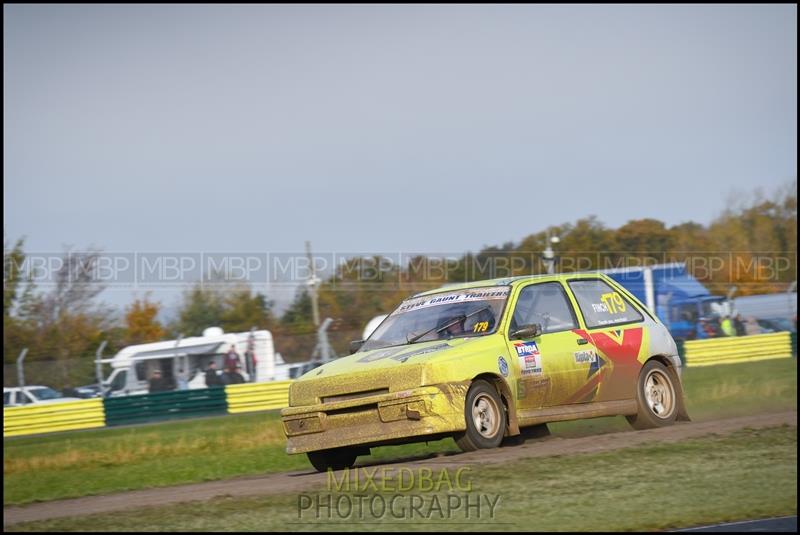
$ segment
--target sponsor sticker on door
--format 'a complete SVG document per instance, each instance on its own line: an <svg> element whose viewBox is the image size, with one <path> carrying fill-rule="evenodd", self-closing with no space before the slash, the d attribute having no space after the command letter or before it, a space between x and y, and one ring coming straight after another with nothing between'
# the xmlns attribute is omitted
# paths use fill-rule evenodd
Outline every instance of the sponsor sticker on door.
<svg viewBox="0 0 800 535"><path fill-rule="evenodd" d="M597 354L593 351L578 351L574 353L575 364L594 363L597 361Z"/></svg>
<svg viewBox="0 0 800 535"><path fill-rule="evenodd" d="M528 342L516 342L514 345L517 353L519 357L530 355L540 355L539 350L537 345L535 341Z"/></svg>
<svg viewBox="0 0 800 535"><path fill-rule="evenodd" d="M522 376L534 375L538 375L542 374L541 356L537 345L535 341L531 341L529 342L518 342L514 344L515 349L518 356Z"/></svg>

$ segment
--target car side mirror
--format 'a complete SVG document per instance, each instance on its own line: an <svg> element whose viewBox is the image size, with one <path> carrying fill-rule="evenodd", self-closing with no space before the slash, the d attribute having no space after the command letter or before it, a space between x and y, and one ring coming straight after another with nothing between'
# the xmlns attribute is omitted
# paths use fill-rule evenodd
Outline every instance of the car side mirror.
<svg viewBox="0 0 800 535"><path fill-rule="evenodd" d="M524 325L519 329L511 333L510 338L513 339L527 339L534 338L538 336L542 333L542 328L540 324L532 324L528 325Z"/></svg>
<svg viewBox="0 0 800 535"><path fill-rule="evenodd" d="M354 354L355 353L362 347L365 342L365 340L356 340L350 342L350 354Z"/></svg>

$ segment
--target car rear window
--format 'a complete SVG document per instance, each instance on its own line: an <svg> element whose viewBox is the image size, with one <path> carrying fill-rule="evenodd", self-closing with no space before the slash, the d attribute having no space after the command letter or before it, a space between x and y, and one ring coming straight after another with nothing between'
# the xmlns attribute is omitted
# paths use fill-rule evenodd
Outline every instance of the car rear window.
<svg viewBox="0 0 800 535"><path fill-rule="evenodd" d="M643 320L643 316L625 296L600 279L569 280L569 285L576 299L583 314L586 326L590 328L601 327L637 322Z"/></svg>

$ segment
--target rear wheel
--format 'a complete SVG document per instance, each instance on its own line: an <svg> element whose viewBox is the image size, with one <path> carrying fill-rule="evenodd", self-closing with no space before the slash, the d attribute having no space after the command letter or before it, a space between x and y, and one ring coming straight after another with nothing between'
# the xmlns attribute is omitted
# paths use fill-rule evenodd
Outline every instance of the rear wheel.
<svg viewBox="0 0 800 535"><path fill-rule="evenodd" d="M666 426L674 423L678 413L680 387L675 385L673 376L665 366L658 361L652 360L645 364L641 370L637 386L637 393L636 398L638 411L636 415L626 417L629 423L636 429L646 429Z"/></svg>
<svg viewBox="0 0 800 535"><path fill-rule="evenodd" d="M352 467L358 455L358 451L353 448L337 448L335 449L322 450L307 453L307 457L314 468L320 472L325 472L329 469L338 470Z"/></svg>
<svg viewBox="0 0 800 535"><path fill-rule="evenodd" d="M504 405L497 391L488 381L478 380L473 383L467 394L465 405L465 414L466 430L455 435L455 440L460 449L465 452L480 449L494 448L499 446L503 438L506 428L506 417Z"/></svg>

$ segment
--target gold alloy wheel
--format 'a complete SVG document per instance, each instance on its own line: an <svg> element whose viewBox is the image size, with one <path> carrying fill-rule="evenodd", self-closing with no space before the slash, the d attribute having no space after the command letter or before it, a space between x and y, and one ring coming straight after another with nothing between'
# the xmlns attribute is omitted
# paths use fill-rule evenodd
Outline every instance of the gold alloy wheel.
<svg viewBox="0 0 800 535"><path fill-rule="evenodd" d="M644 382L644 395L648 406L654 415L659 418L664 419L670 417L674 410L676 397L674 388L670 379L661 370L653 369L647 375Z"/></svg>
<svg viewBox="0 0 800 535"><path fill-rule="evenodd" d="M501 418L501 412L494 399L486 393L481 393L475 397L472 407L472 414L474 426L480 435L486 438L491 438L495 437L500 426Z"/></svg>

